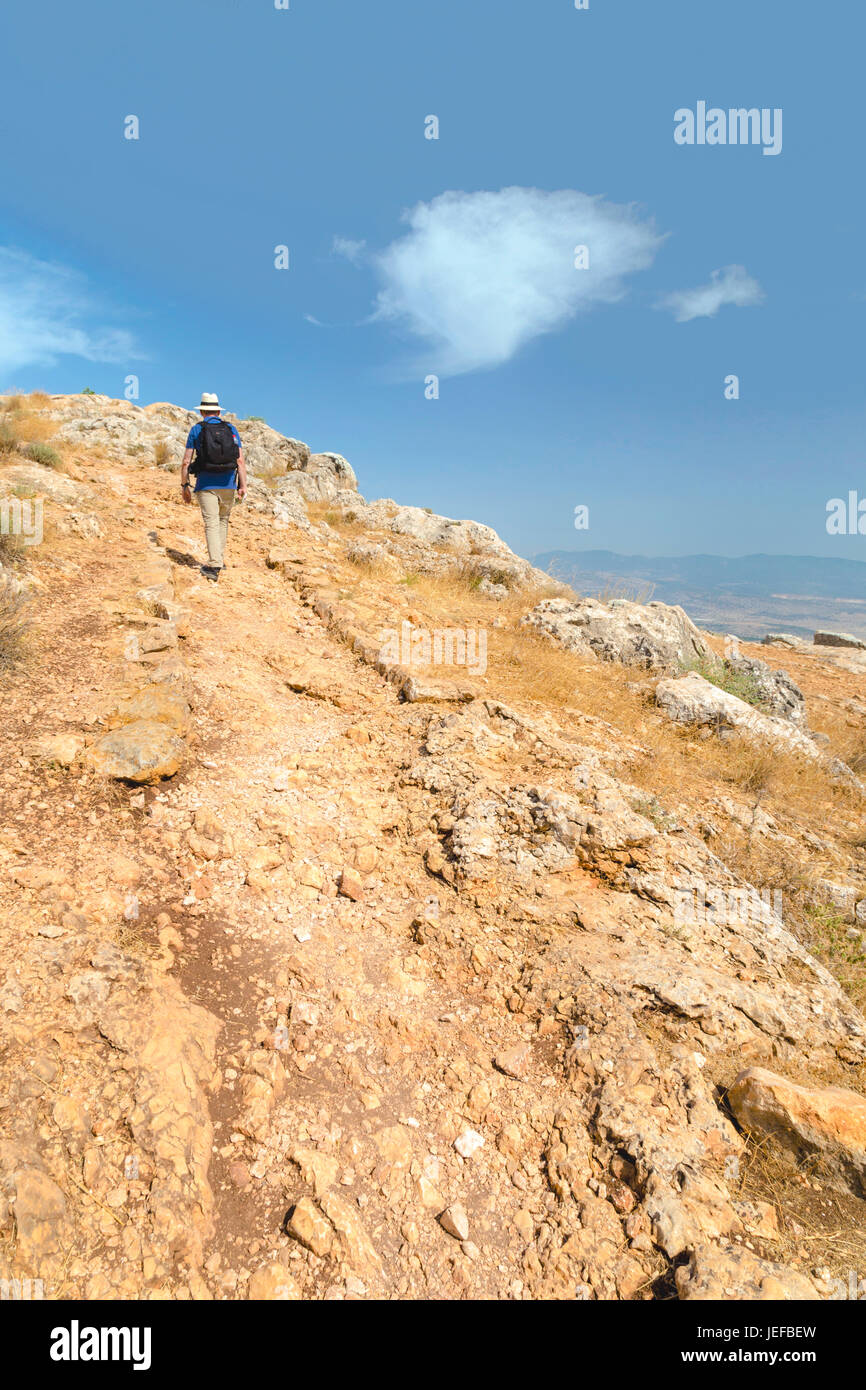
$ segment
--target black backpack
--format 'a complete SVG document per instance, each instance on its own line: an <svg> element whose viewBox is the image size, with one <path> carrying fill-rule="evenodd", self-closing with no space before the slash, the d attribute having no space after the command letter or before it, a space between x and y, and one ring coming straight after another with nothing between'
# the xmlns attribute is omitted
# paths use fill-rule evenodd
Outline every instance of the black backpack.
<svg viewBox="0 0 866 1390"><path fill-rule="evenodd" d="M221 419L207 419L203 421L197 442L195 462L191 470L195 475L203 469L210 471L231 473L235 470L240 452L230 425Z"/></svg>

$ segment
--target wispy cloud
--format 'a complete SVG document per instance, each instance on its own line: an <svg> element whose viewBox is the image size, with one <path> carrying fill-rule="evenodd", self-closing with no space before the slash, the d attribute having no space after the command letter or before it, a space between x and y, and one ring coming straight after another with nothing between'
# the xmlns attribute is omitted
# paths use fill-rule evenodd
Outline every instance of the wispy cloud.
<svg viewBox="0 0 866 1390"><path fill-rule="evenodd" d="M362 261L366 246L366 241L335 236L333 239L332 248L333 253L346 259L355 265L359 265Z"/></svg>
<svg viewBox="0 0 866 1390"><path fill-rule="evenodd" d="M557 329L583 311L624 298L628 276L649 267L663 239L650 219L642 219L633 208L571 190L552 192L514 186L497 192L447 192L404 213L409 232L372 258L382 283L374 315L429 345L423 360L424 369L452 375L494 367L509 360L529 341ZM575 268L575 247L588 247L588 268Z"/></svg>
<svg viewBox="0 0 866 1390"><path fill-rule="evenodd" d="M22 251L8 247L0 247L0 372L3 376L25 367L51 365L61 356L69 355L95 362L125 362L142 356L131 333L123 329L98 326L93 320L101 315L83 275L59 264L39 260Z"/></svg>
<svg viewBox="0 0 866 1390"><path fill-rule="evenodd" d="M662 296L656 307L672 311L677 322L686 322L699 317L712 317L724 306L748 307L761 303L765 296L760 284L741 265L731 265L711 272L710 283L692 289L672 292Z"/></svg>

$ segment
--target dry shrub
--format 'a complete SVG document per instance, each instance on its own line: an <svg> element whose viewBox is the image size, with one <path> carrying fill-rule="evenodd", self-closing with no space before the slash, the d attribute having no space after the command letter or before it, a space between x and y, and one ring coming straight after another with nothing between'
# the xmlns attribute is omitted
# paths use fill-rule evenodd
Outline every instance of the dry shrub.
<svg viewBox="0 0 866 1390"><path fill-rule="evenodd" d="M0 529L0 567L4 566L9 569L15 568L23 562L25 549L21 536ZM5 577L0 574L0 583L5 582Z"/></svg>
<svg viewBox="0 0 866 1390"><path fill-rule="evenodd" d="M44 444L56 434L57 424L41 412L50 399L43 393L37 392L29 396L15 395L4 397L0 414L0 454L10 454L18 450L19 446Z"/></svg>
<svg viewBox="0 0 866 1390"><path fill-rule="evenodd" d="M860 777L866 781L866 719L850 712L821 702L815 709L811 719L812 727L829 738L828 750L848 765Z"/></svg>
<svg viewBox="0 0 866 1390"><path fill-rule="evenodd" d="M8 672L20 664L26 655L29 628L28 601L26 595L17 591L10 577L0 574L0 670Z"/></svg>
<svg viewBox="0 0 866 1390"><path fill-rule="evenodd" d="M55 422L42 415L25 409L13 415L14 427L22 444L37 444L44 443L52 439L56 433L57 426Z"/></svg>
<svg viewBox="0 0 866 1390"><path fill-rule="evenodd" d="M348 536L364 532L370 539L372 543L375 539L375 533L370 531L359 517L352 510L342 511L335 510L330 502L326 501L319 502L307 502L306 507L309 520L314 524L323 522L340 534ZM280 471L285 473L285 468Z"/></svg>
<svg viewBox="0 0 866 1390"><path fill-rule="evenodd" d="M860 935L850 936L851 923L826 897L817 886L819 878L834 876L813 863L799 862L787 846L777 844L762 836L751 836L744 832L729 830L721 840L713 843L714 850L729 868L757 888L780 893L784 925L835 977L848 995L862 1010L866 1005L866 951Z"/></svg>
<svg viewBox="0 0 866 1390"><path fill-rule="evenodd" d="M6 414L0 421L0 455L9 457L17 453L20 440L20 436L14 422L15 416Z"/></svg>

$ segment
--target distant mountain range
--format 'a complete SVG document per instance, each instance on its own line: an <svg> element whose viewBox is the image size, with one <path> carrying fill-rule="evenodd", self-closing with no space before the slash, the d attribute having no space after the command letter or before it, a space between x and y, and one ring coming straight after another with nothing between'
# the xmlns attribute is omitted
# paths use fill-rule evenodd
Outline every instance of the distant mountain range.
<svg viewBox="0 0 866 1390"><path fill-rule="evenodd" d="M866 561L820 557L755 554L741 557L698 555L671 557L628 556L605 550L551 551L533 556L531 562L585 594L661 601L682 606L699 626L757 641L769 631L784 631L808 638L817 628L834 628L866 639Z"/></svg>

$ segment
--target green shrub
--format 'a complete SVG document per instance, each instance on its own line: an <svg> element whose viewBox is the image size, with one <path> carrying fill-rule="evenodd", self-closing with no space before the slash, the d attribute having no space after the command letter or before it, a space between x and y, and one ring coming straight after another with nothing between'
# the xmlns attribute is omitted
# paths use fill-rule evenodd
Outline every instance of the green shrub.
<svg viewBox="0 0 866 1390"><path fill-rule="evenodd" d="M58 468L61 463L60 455L48 445L41 443L34 443L27 446L25 453L26 457L39 464L52 468Z"/></svg>
<svg viewBox="0 0 866 1390"><path fill-rule="evenodd" d="M686 665L681 668L684 673L696 673L718 688L761 710L766 709L766 702L754 677L748 673L732 671L727 665L720 666L705 660Z"/></svg>
<svg viewBox="0 0 866 1390"><path fill-rule="evenodd" d="M93 395L97 394L93 388L87 387L83 388L80 394L87 395Z"/></svg>

